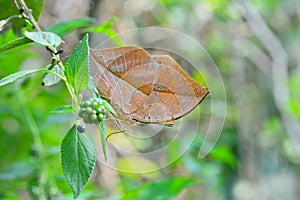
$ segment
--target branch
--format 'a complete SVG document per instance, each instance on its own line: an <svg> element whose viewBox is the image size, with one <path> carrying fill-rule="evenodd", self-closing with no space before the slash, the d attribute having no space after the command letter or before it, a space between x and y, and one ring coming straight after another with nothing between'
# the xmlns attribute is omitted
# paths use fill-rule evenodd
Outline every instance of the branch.
<svg viewBox="0 0 300 200"><path fill-rule="evenodd" d="M18 0L13 0L13 2L18 10L19 10L26 19L30 21L37 31L41 32L42 30L32 15L32 10L28 8L24 0L19 0L19 5L17 1ZM57 64L61 69L63 72L64 70L64 66L61 61L59 53L60 52L56 50L58 49L53 49L52 47L48 46L46 48L50 54L52 58ZM63 79L67 87L72 98L76 105L78 104L78 99L73 89L65 79Z"/></svg>
<svg viewBox="0 0 300 200"><path fill-rule="evenodd" d="M19 0L20 4L21 4L21 8L24 9L23 11L27 17L27 18L33 25L36 29L36 30L40 32L41 31L42 31L38 24L32 15L32 10L28 8L26 4L23 0Z"/></svg>

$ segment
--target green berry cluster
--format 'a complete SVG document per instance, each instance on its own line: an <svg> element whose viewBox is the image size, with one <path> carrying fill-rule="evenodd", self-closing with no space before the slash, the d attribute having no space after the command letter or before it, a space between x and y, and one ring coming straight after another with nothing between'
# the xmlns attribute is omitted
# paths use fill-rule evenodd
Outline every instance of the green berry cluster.
<svg viewBox="0 0 300 200"><path fill-rule="evenodd" d="M80 103L80 108L79 115L82 119L83 117L84 122L88 124L97 124L104 119L106 112L105 106L103 104L103 100L98 98L91 98L87 100Z"/></svg>

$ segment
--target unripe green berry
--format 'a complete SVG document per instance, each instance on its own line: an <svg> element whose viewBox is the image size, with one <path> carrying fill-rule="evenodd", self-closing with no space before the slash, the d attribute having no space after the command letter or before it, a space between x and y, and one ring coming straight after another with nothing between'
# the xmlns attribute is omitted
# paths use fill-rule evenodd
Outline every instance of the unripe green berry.
<svg viewBox="0 0 300 200"><path fill-rule="evenodd" d="M96 123L97 121L97 115L95 114L91 114L90 113L89 118L92 123Z"/></svg>
<svg viewBox="0 0 300 200"><path fill-rule="evenodd" d="M90 106L92 102L90 101L92 100L86 100L85 103L86 106Z"/></svg>
<svg viewBox="0 0 300 200"><path fill-rule="evenodd" d="M104 110L100 107L99 106L96 110L98 114L102 113L103 111Z"/></svg>
<svg viewBox="0 0 300 200"><path fill-rule="evenodd" d="M98 102L97 101L93 101L91 105L93 105L91 106L95 108L98 104Z"/></svg>
<svg viewBox="0 0 300 200"><path fill-rule="evenodd" d="M102 104L100 107L102 110L102 112L105 112L106 110L104 106Z"/></svg>
<svg viewBox="0 0 300 200"><path fill-rule="evenodd" d="M104 115L100 113L100 114L97 115L98 122L99 121L103 121L104 117Z"/></svg>
<svg viewBox="0 0 300 200"><path fill-rule="evenodd" d="M93 113L93 109L91 107L87 107L86 109L86 113L90 113L88 114Z"/></svg>
<svg viewBox="0 0 300 200"><path fill-rule="evenodd" d="M102 121L105 116L106 110L104 106L103 105L103 100L99 98L94 98L96 99L90 98L89 99L80 103L80 110L78 114L83 119L85 123L97 123L100 121Z"/></svg>

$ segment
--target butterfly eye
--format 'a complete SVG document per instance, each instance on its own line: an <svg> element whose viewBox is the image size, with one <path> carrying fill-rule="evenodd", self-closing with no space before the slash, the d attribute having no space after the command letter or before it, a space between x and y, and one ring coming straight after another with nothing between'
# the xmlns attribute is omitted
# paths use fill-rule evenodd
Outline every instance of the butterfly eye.
<svg viewBox="0 0 300 200"><path fill-rule="evenodd" d="M154 89L155 90L161 92L163 90L163 86L159 84L155 84Z"/></svg>

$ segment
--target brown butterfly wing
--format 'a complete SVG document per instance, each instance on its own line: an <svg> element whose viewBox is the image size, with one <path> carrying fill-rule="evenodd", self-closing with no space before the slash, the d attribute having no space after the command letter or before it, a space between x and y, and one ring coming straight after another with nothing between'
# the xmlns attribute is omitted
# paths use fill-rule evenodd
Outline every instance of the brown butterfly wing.
<svg viewBox="0 0 300 200"><path fill-rule="evenodd" d="M209 93L208 89L203 87L186 74L176 61L171 56L151 56L146 51L141 48L133 46L126 46L117 48L98 50L91 50L92 57L96 64L99 72L94 77L95 82L98 87L100 93L109 97L110 102L115 109L121 119L122 118L131 121L133 120L145 123L162 123L175 120L187 114L199 104L205 97Z"/></svg>
<svg viewBox="0 0 300 200"><path fill-rule="evenodd" d="M90 49L91 57L94 62L96 66L96 71L94 75L93 76L95 84L96 85L98 90L103 97L109 99L110 99L111 95L110 95L112 88L115 88L116 86L117 80L118 82L117 77L113 76L113 74L107 69L106 64L107 61L104 59L103 54L101 49Z"/></svg>
<svg viewBox="0 0 300 200"><path fill-rule="evenodd" d="M141 108L137 112L132 114L131 117L136 120L141 122L148 123L160 123L165 122L172 121L181 117L187 114L195 108L205 97L209 92L208 88L203 88L200 84L195 81L187 74L184 71L176 61L172 57L163 55L165 56L152 56L154 62L158 64L158 71L156 74L157 78L154 83L145 82L145 84L151 85L152 89L150 93L147 100ZM130 75L126 74L124 78L131 77ZM142 69L146 66L141 66Z"/></svg>
<svg viewBox="0 0 300 200"><path fill-rule="evenodd" d="M132 85L120 78L128 71L130 71L136 66L143 65L142 61L143 62L147 63L151 57L142 49L138 47L132 46L123 47L108 49L90 49L91 56L95 63L97 72L94 76L94 81L97 86L99 93L105 97L112 105L120 118L128 121L132 121L132 120L129 114L135 112L143 103L147 97L147 96L137 89ZM129 99L133 99L131 100L135 103L129 103Z"/></svg>

